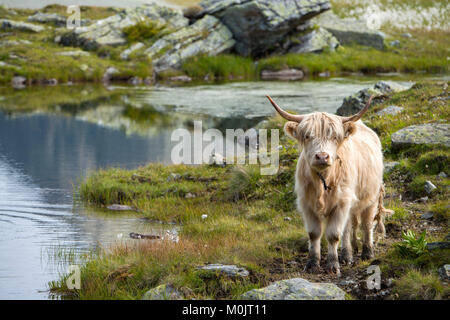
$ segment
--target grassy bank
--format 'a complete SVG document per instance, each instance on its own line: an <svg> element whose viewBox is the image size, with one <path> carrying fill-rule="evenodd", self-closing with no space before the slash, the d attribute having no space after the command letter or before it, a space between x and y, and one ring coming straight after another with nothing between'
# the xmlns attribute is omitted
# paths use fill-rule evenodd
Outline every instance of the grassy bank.
<svg viewBox="0 0 450 320"><path fill-rule="evenodd" d="M81 290L73 291L67 289L64 277L50 285L52 291L68 295L64 297L80 299L139 299L149 289L161 284L170 284L179 289L186 298L236 299L245 291L264 286L275 280L302 277L317 282L335 282L354 298L367 298L367 293L325 274L307 274L302 271L307 259L308 242L301 218L295 211L293 187L295 166L298 155L297 145L281 133L280 170L275 176L262 176L258 166L164 166L153 164L133 170L111 169L92 173L78 188L80 200L91 206L103 206L116 203L127 204L136 208L138 216L180 224L179 241L141 241L136 244L121 244L102 252L83 264L81 270ZM391 173L384 175L387 191L386 206L396 212L386 220L387 236L377 244L375 260L381 265L383 280L394 279L384 298L397 299L406 298L449 299L449 288L438 281L437 268L448 262L450 250L414 250L421 245L419 240L404 248L396 243L402 243L402 231L410 230L415 233L414 238L426 230L426 241L442 240L448 232L448 187L450 179L436 176L441 171L449 173L450 149L440 146L393 150L390 145L390 133L413 123L423 123L449 119L449 101L432 99L441 94L448 95L443 83L417 83L411 90L394 95L372 109L365 117L365 122L380 135L387 160L401 162ZM207 263L238 264L251 272L248 278L230 278L196 268ZM361 262L357 257L355 267L342 266L342 279L354 279L358 281L367 277L366 268L371 262ZM394 116L376 116L375 111L394 103L405 108L404 112ZM430 180L438 187L431 195L425 194L421 181ZM266 126L270 128L282 128L284 121L279 117L272 117ZM436 216L425 225L420 215L431 210ZM425 195L429 197L426 203L414 201Z"/></svg>

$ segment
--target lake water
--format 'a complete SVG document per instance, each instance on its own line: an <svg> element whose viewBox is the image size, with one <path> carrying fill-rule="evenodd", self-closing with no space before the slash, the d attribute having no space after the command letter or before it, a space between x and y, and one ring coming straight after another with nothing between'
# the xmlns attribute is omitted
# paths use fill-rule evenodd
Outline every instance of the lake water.
<svg viewBox="0 0 450 320"><path fill-rule="evenodd" d="M112 214L85 208L73 200L74 188L89 171L113 166L125 168L132 168L152 162L170 163L171 133L176 128L192 128L193 120L203 120L204 129L213 127L223 131L228 128L251 128L274 111L264 96L269 93L284 107L299 112L323 111L334 112L340 105L344 97L375 83L376 79L352 79L338 78L325 81L280 82L245 82L214 85L175 87L126 87L72 86L38 87L15 90L0 87L0 299L49 299L48 283L67 269L48 257L55 252L67 250L78 254L108 246L118 241L126 241L130 232L162 234L173 226L152 223L135 215Z"/></svg>

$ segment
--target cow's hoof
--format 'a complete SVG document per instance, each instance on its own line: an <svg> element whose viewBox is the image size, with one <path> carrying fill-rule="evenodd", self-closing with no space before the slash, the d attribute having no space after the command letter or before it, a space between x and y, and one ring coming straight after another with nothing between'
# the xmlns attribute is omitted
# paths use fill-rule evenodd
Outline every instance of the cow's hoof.
<svg viewBox="0 0 450 320"><path fill-rule="evenodd" d="M305 267L304 271L310 273L318 273L320 272L320 268L319 261L316 259L309 259Z"/></svg>
<svg viewBox="0 0 450 320"><path fill-rule="evenodd" d="M374 253L373 248L365 245L364 244L361 256L362 261L363 260L369 260L373 258L374 257Z"/></svg>
<svg viewBox="0 0 450 320"><path fill-rule="evenodd" d="M341 251L340 262L345 265L349 265L353 264L353 255L350 253L351 251L347 249L344 249Z"/></svg>
<svg viewBox="0 0 450 320"><path fill-rule="evenodd" d="M336 261L329 261L327 264L326 268L326 272L329 274L334 274L332 275L340 276L340 270L339 263Z"/></svg>

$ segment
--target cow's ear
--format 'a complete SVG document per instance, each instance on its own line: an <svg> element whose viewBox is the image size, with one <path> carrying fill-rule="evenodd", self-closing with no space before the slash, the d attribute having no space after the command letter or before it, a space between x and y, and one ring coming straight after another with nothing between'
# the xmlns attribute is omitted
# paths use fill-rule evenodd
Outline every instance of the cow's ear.
<svg viewBox="0 0 450 320"><path fill-rule="evenodd" d="M284 130L287 135L297 140L298 140L298 136L297 131L298 124L297 122L289 121L285 123Z"/></svg>
<svg viewBox="0 0 450 320"><path fill-rule="evenodd" d="M345 138L346 138L353 134L356 130L356 126L354 122L346 122L345 124L344 122L344 126Z"/></svg>

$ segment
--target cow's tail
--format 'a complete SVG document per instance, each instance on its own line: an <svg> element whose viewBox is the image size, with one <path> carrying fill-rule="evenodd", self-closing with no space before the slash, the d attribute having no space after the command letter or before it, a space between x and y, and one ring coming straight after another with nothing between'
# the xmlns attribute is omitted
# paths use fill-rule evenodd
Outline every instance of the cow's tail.
<svg viewBox="0 0 450 320"><path fill-rule="evenodd" d="M393 211L385 208L383 203L385 191L383 184L380 189L378 203L378 210L374 220L377 222L376 227L376 231L381 234L382 239L384 237L386 232L385 229L384 223L384 219L387 213L389 215L393 213Z"/></svg>

